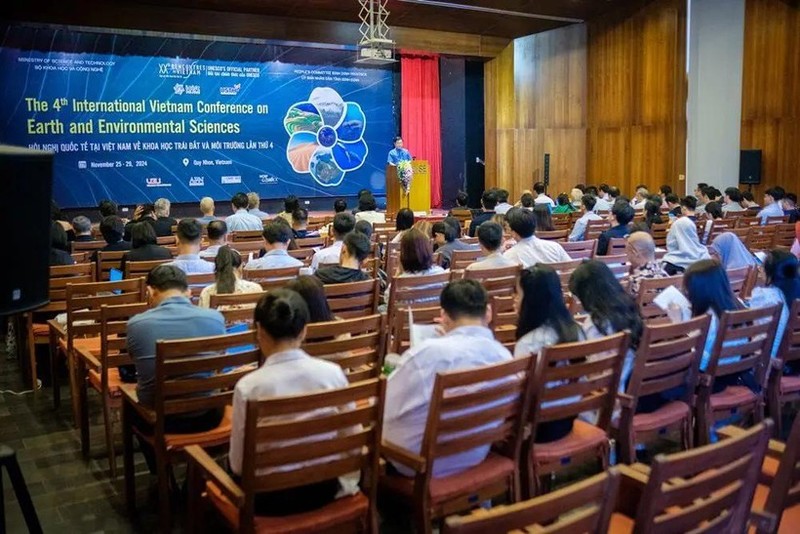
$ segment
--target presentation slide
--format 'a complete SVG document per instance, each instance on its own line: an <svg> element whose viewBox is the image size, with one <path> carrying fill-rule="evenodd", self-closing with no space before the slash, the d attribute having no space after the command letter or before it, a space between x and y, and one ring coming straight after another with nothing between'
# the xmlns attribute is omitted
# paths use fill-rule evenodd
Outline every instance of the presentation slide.
<svg viewBox="0 0 800 534"><path fill-rule="evenodd" d="M354 51L323 51L319 49L142 36L114 36L58 30L20 29L16 40L5 38L0 49L0 142L55 152L53 197L61 207L91 207L109 197L126 206L151 201L163 196L174 202L195 202L205 196L227 201L238 191L257 191L262 198L282 198L291 193L304 198L355 195L362 189L370 189L377 195L385 194L385 162L395 130L391 69L354 66Z"/></svg>

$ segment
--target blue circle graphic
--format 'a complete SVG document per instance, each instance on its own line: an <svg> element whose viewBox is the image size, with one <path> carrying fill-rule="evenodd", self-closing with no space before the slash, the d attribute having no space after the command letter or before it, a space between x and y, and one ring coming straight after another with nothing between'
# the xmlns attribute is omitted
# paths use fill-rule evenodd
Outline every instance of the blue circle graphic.
<svg viewBox="0 0 800 534"><path fill-rule="evenodd" d="M329 148L335 145L337 141L337 135L335 131L332 127L328 126L324 126L318 131L317 137L319 144L324 147Z"/></svg>

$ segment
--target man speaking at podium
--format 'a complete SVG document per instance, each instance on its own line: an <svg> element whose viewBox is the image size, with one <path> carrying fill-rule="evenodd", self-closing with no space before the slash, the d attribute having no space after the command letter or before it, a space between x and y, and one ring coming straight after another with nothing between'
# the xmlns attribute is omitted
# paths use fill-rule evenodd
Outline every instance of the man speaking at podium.
<svg viewBox="0 0 800 534"><path fill-rule="evenodd" d="M398 136L394 138L394 148L389 151L387 162L389 165L396 166L401 162L406 161L410 161L413 159L409 151L403 148L403 142L402 137Z"/></svg>

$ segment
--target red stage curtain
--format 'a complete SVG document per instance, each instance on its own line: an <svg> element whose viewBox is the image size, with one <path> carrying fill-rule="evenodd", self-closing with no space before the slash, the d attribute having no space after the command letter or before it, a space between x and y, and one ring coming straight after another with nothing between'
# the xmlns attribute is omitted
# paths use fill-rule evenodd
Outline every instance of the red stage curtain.
<svg viewBox="0 0 800 534"><path fill-rule="evenodd" d="M430 166L431 192L431 207L440 207L442 202L441 193L441 172L442 166L441 143L439 63L438 55L404 51L401 55L401 133L405 146L415 158L428 160Z"/></svg>

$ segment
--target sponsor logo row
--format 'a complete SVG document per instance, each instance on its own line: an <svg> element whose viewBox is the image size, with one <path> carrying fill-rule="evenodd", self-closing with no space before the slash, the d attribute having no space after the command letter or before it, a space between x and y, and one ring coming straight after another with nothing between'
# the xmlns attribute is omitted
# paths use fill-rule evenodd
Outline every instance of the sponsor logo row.
<svg viewBox="0 0 800 534"><path fill-rule="evenodd" d="M171 187L172 183L163 181L161 177L148 177L146 180L146 187L150 188L155 187ZM239 175L220 176L220 183L223 185L233 185L242 183L242 177ZM263 185L269 185L276 184L280 181L277 177L262 173L259 177L259 183ZM205 176L191 176L188 180L188 187L201 187L205 186Z"/></svg>

